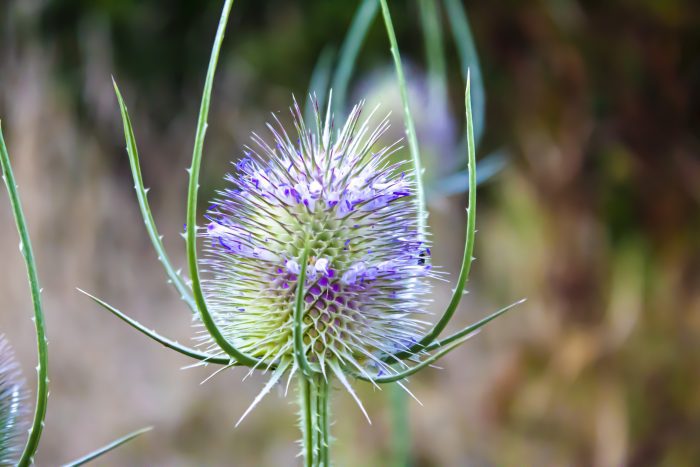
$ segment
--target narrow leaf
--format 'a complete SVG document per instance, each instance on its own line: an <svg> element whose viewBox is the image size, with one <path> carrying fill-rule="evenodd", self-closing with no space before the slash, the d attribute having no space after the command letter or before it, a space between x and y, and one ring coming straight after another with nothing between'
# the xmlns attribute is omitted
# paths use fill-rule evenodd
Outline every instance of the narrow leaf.
<svg viewBox="0 0 700 467"><path fill-rule="evenodd" d="M465 193L469 190L469 171L467 169L446 176L432 185L428 191L432 196L447 196ZM484 157L477 163L476 168L477 175L476 182L477 187L489 181L506 167L507 157L503 151L496 151Z"/></svg>
<svg viewBox="0 0 700 467"><path fill-rule="evenodd" d="M462 337L442 348L437 352L414 366L392 375L381 377L366 378L365 376L357 374L355 376L359 379L372 382L378 384L383 384L396 382L406 378L412 375L435 362L473 336L473 333Z"/></svg>
<svg viewBox="0 0 700 467"><path fill-rule="evenodd" d="M119 105L124 128L124 133L127 145L127 151L139 207L150 239L159 260L163 266L169 279L181 297L190 308L193 313L197 313L197 308L191 293L181 276L172 265L166 252L152 215L147 197L147 191L144 185L141 171L137 146L129 114L116 82L112 81Z"/></svg>
<svg viewBox="0 0 700 467"><path fill-rule="evenodd" d="M438 5L436 0L419 0L418 3L420 13L420 17L424 40L425 54L427 65L430 96L429 97L432 102L445 102L447 99L447 68L445 60L445 54L442 33L442 27Z"/></svg>
<svg viewBox="0 0 700 467"><path fill-rule="evenodd" d="M78 459L63 465L63 467L77 467L88 463L124 444L145 433L151 431L154 427L146 427L130 433Z"/></svg>
<svg viewBox="0 0 700 467"><path fill-rule="evenodd" d="M431 351L448 345L465 336L472 334L490 322L526 301L526 299L522 299L513 303L498 310L490 315L471 325L441 340L434 342L423 349L425 351Z"/></svg>
<svg viewBox="0 0 700 467"><path fill-rule="evenodd" d="M164 337L159 334L154 330L149 329L134 319L126 315L111 305L81 289L77 290L82 293L135 329L162 345L168 348L176 351L188 357L208 363L228 366L235 365L229 358L223 358L200 352L194 349L182 345L174 341Z"/></svg>

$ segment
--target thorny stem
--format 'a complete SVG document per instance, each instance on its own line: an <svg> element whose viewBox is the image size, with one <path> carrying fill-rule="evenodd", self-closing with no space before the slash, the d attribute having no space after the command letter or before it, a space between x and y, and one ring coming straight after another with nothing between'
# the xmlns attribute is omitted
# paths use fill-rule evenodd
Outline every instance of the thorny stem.
<svg viewBox="0 0 700 467"><path fill-rule="evenodd" d="M295 361L300 370L302 427L303 436L302 440L306 466L317 467L330 465L329 450L329 391L328 382L325 375L312 369L306 356L306 347L303 341L304 330L303 313L305 308L304 301L304 291L309 253L308 244L304 249L301 259L300 270L297 281L293 317L293 336Z"/></svg>
<svg viewBox="0 0 700 467"><path fill-rule="evenodd" d="M323 375L316 375L317 404L318 412L317 416L319 435L318 439L319 465L325 467L330 467L330 462L329 447L330 443L329 402L329 384Z"/></svg>
<svg viewBox="0 0 700 467"><path fill-rule="evenodd" d="M311 378L299 373L300 385L301 425L303 437L302 442L305 467L327 467L331 465L329 448L330 442L329 383L322 374L316 373Z"/></svg>
<svg viewBox="0 0 700 467"><path fill-rule="evenodd" d="M302 440L302 444L304 459L304 463L305 467L313 467L315 458L314 453L314 436L313 421L314 423L313 408L314 402L311 389L312 385L310 379L300 373L299 379L300 381L300 401Z"/></svg>

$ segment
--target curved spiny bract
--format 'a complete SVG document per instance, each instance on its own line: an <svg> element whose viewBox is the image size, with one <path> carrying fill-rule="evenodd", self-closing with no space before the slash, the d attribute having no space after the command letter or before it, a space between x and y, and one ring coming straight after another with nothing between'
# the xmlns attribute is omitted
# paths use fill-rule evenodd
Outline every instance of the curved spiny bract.
<svg viewBox="0 0 700 467"><path fill-rule="evenodd" d="M225 338L246 354L262 360L264 366L285 359L294 359L294 310L298 287L302 287L303 313L300 337L304 354L313 372L334 374L336 368L351 367L365 375L390 368L379 356L408 349L417 341L422 329L421 315L427 303L428 279L431 274L429 248L419 233L413 173L386 161L397 145L378 147L379 139L389 126L386 118L373 128L369 119L361 120L362 104L355 106L344 126L336 132L329 113L323 120L317 107L314 130L308 128L295 101L292 113L297 134L290 136L275 116L276 124L268 126L273 138L271 144L254 134L255 149L247 147L244 156L226 178L233 186L222 190L207 213L208 225L198 232L206 240L203 260L203 285L212 316ZM306 280L299 280L303 268Z"/></svg>
<svg viewBox="0 0 700 467"><path fill-rule="evenodd" d="M33 457L37 449L43 431L47 405L49 380L48 375L48 344L41 298L41 292L32 245L17 186L2 132L2 128L0 123L0 167L2 171L2 175L9 197L15 223L20 239L20 250L25 263L34 312L33 319L35 328L38 358L37 373L37 392L33 419L27 440L17 465L22 467L33 463Z"/></svg>
<svg viewBox="0 0 700 467"><path fill-rule="evenodd" d="M0 465L15 465L21 453L29 424L29 412L27 411L28 393L24 379L11 347L4 337L0 334Z"/></svg>

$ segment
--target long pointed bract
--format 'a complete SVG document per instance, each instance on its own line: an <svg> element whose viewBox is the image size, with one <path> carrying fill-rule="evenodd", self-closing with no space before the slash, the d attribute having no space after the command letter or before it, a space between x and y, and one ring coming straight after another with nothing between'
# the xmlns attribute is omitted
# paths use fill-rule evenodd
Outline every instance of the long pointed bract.
<svg viewBox="0 0 700 467"><path fill-rule="evenodd" d="M464 287L468 279L473 259L474 243L475 239L476 205L476 171L475 150L470 93L470 82L468 77L465 95L465 102L468 133L468 165L469 179L468 204L465 240L465 245L461 267L456 286L449 304L444 313L429 333L417 343L408 350L400 353L404 358L417 352L434 341L448 324L459 305L463 295Z"/></svg>
<svg viewBox="0 0 700 467"><path fill-rule="evenodd" d="M182 299L189 307L194 314L198 311L191 292L178 272L172 265L166 252L152 215L147 197L147 190L144 185L140 167L138 151L130 117L122 96L116 83L113 78L113 84L119 105L124 128L124 133L127 145L127 151L139 207L150 239L160 261L170 281L177 291Z"/></svg>
<svg viewBox="0 0 700 467"><path fill-rule="evenodd" d="M226 0L222 12L212 51L204 87L197 125L191 166L189 170L190 177L188 190L187 207L187 231L186 236L187 256L195 302L199 311L201 320L209 333L220 348L242 365L253 366L260 362L256 359L243 353L224 337L209 311L202 289L199 274L196 246L196 225L197 197L202 154L215 71L222 42L233 0Z"/></svg>
<svg viewBox="0 0 700 467"><path fill-rule="evenodd" d="M182 345L170 339L163 337L154 330L149 329L134 319L128 316L113 306L81 289L77 290L82 293L113 314L126 323L143 334L164 346L191 358L207 363L229 366L236 365L230 359L200 352Z"/></svg>
<svg viewBox="0 0 700 467"><path fill-rule="evenodd" d="M20 249L26 265L34 312L33 318L36 332L38 355L38 375L36 405L32 424L26 444L18 465L22 467L32 464L43 429L47 406L48 390L48 343L46 335L44 316L41 300L41 293L32 246L11 165L4 139L0 122L0 164L2 168L2 173L9 196L13 214L20 239Z"/></svg>

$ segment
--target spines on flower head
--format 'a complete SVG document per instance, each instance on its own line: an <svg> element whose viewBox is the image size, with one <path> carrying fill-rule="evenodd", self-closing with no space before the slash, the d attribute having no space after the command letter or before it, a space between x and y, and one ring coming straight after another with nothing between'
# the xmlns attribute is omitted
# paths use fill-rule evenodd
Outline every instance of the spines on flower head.
<svg viewBox="0 0 700 467"><path fill-rule="evenodd" d="M4 337L0 334L0 465L14 465L18 460L28 425L27 413L25 404L27 397L26 385L11 347Z"/></svg>
<svg viewBox="0 0 700 467"><path fill-rule="evenodd" d="M329 113L323 122L318 107L313 131L307 127L295 100L292 110L296 135L292 138L275 116L276 125L268 124L272 143L253 133L255 148L245 147L245 155L226 178L233 186L222 191L207 213L208 225L200 234L208 240L205 264L209 275L204 284L210 309L223 332L241 350L270 364L293 361L293 312L296 287L304 287L303 340L308 360L315 369L324 372L342 367L374 373L389 369L378 357L411 347L423 326L417 315L423 312L429 287L426 277L430 275L430 249L419 232L412 171L387 161L398 145L379 147L379 140L390 124L386 118L373 128L369 117L361 122L362 103L355 106L342 129L336 131ZM306 282L297 284L303 256L307 249Z"/></svg>

